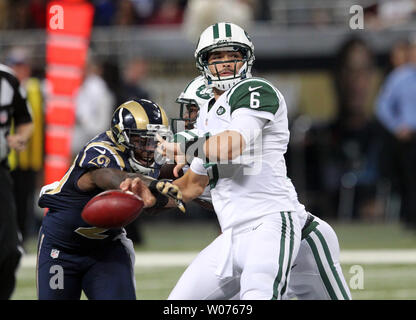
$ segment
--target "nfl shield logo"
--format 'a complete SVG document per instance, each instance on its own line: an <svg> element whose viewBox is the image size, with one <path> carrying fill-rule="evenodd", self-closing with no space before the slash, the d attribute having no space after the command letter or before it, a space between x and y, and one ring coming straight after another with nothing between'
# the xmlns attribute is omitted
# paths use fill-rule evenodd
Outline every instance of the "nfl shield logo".
<svg viewBox="0 0 416 320"><path fill-rule="evenodd" d="M59 254L59 250L55 249L52 249L51 252L50 256L54 259L58 258Z"/></svg>

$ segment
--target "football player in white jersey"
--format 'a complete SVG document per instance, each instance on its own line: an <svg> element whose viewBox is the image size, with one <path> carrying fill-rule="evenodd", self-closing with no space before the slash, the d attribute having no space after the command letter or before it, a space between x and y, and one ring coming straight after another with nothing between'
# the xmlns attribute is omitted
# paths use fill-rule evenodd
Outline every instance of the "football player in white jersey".
<svg viewBox="0 0 416 320"><path fill-rule="evenodd" d="M176 120L182 122L182 127L185 131L190 130L196 133L196 123L199 112L208 100L209 101L212 97L212 88L207 87L205 82L205 78L201 75L195 78L188 83L185 88L180 94L176 100L176 101L180 106L179 118L172 118L172 128L177 128L181 127L180 124L176 124ZM183 130L175 130L175 132L180 132Z"/></svg>
<svg viewBox="0 0 416 320"><path fill-rule="evenodd" d="M330 299L334 300L351 299L351 295L342 272L339 260L340 249L336 233L328 223L306 211L305 207L299 202L296 192L289 177L287 182L290 186L290 197L302 228L302 234L300 248L293 265L287 293L284 298L288 299L292 298L312 300L323 300ZM198 122L204 122L206 103L212 96L212 92L206 89L203 76L199 76L191 81L180 95L176 101L181 104L180 120L185 122L186 131L175 133L175 143L179 140L186 141L194 138L194 134L198 134L197 126L193 126ZM212 202L208 187L200 198L208 202ZM238 292L236 299L240 298Z"/></svg>
<svg viewBox="0 0 416 320"><path fill-rule="evenodd" d="M215 135L207 140L195 139L194 143L204 147L198 156L205 160L205 155L212 161L204 164L202 159L196 158L185 176L176 182L184 193L184 199L189 200L199 195L209 180L214 204L223 233L213 243L203 250L187 269L170 295L169 299L228 299L239 293L240 299L278 299L288 295L287 286L292 263L296 256L300 240L300 226L297 215L292 213L295 209L292 198L296 193L286 177L286 170L283 155L286 150L289 134L287 127L286 107L283 96L269 82L259 78L251 78L250 71L254 59L252 43L245 32L237 26L229 23L218 23L205 30L200 38L196 52L197 62L209 86L213 87L215 97L207 107L205 119L198 127L203 133L209 132ZM223 164L223 160L234 160L245 151L252 151L260 144L262 152L255 162L242 162ZM322 242L316 251L326 254L328 250ZM245 174L244 169L256 167L258 171L254 174ZM313 225L308 218L311 228L306 229L312 233ZM163 146L169 150L169 145L162 141ZM189 148L192 144L187 141L184 145ZM322 262L318 269L326 268ZM206 177L208 167L210 179ZM262 134L252 134L257 131Z"/></svg>
<svg viewBox="0 0 416 320"><path fill-rule="evenodd" d="M254 60L254 48L251 41L243 29L232 23L218 23L209 27L201 34L195 54L197 64L207 83L213 90L214 98L209 101L205 120L197 129L206 136L182 144L184 153L196 155L184 176L174 181L182 189L183 200L189 201L199 196L209 182L211 189L212 201L223 233L200 253L186 270L171 293L168 299L230 299L240 291L240 299L281 299L286 292L292 265L300 245L301 229L290 198L290 189L287 184L286 169L284 157L289 139L287 112L285 101L280 92L264 79L251 77L250 71ZM162 147L168 149L171 145L161 139Z"/></svg>
<svg viewBox="0 0 416 320"><path fill-rule="evenodd" d="M172 127L174 128L185 127L184 131L176 132L173 141L176 143L185 143L189 140L199 136L199 132L197 128L197 120L200 112L204 112L203 109L208 101L213 97L212 88L206 87L205 79L202 75L198 76L188 83L183 91L175 101L180 105L180 114L179 118L172 118ZM211 199L209 187L207 187L202 194L195 201L200 205L206 209L213 210L211 203ZM183 170L185 173L188 169L189 165L184 165ZM176 178L179 177L178 171L172 173Z"/></svg>

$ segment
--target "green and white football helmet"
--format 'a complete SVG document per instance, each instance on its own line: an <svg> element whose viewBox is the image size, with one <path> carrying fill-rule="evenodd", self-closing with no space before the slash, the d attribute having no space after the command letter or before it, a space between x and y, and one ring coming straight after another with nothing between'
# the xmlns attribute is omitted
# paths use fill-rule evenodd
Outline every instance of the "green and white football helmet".
<svg viewBox="0 0 416 320"><path fill-rule="evenodd" d="M177 103L180 104L180 109L179 118L172 118L172 128L177 128L176 122L180 120L185 122L185 129L189 130L193 128L197 118L200 108L209 100L213 97L212 89L206 86L205 79L203 76L198 76L191 81L187 85L183 91L176 100Z"/></svg>
<svg viewBox="0 0 416 320"><path fill-rule="evenodd" d="M213 87L223 91L227 90L243 79L251 77L251 68L255 60L253 43L247 33L240 27L232 23L220 22L210 26L202 32L195 51L196 65L204 77L208 87ZM210 71L208 67L208 54L213 51L239 51L242 53L244 63L238 72L234 69L234 74L226 77L214 76Z"/></svg>

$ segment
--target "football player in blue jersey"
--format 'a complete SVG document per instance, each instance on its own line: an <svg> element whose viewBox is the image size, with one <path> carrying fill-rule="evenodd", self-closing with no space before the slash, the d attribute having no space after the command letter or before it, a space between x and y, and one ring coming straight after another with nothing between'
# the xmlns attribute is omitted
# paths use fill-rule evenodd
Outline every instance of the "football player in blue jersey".
<svg viewBox="0 0 416 320"><path fill-rule="evenodd" d="M112 116L111 129L98 135L86 144L74 160L72 165L61 180L42 188L41 194L38 202L40 207L49 209L43 220L39 234L38 247L37 286L39 299L80 299L82 290L88 299L135 299L134 256L134 249L123 228L105 229L89 225L81 217L82 209L91 198L104 190L119 189L120 183L127 178L141 177L135 185L135 190L143 199L145 208L166 206L169 197L179 197L176 187L169 188L169 183L163 183L164 190L157 191L156 182L152 177L158 177L158 168L154 160L154 153L156 145L155 134L164 135L169 133L168 119L164 110L160 106L149 100L141 99L136 101L128 101L118 107Z"/></svg>

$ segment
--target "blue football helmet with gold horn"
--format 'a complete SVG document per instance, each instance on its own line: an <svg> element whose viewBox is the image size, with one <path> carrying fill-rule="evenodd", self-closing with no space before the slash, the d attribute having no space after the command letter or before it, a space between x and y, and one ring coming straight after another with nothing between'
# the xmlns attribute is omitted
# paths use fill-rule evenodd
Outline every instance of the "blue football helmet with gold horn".
<svg viewBox="0 0 416 320"><path fill-rule="evenodd" d="M164 110L153 101L145 99L131 100L122 104L114 111L111 122L111 132L116 143L130 152L129 162L134 171L146 174L150 173L154 166L155 160L154 155L157 144L156 133L165 138L171 135L168 123L168 118Z"/></svg>

